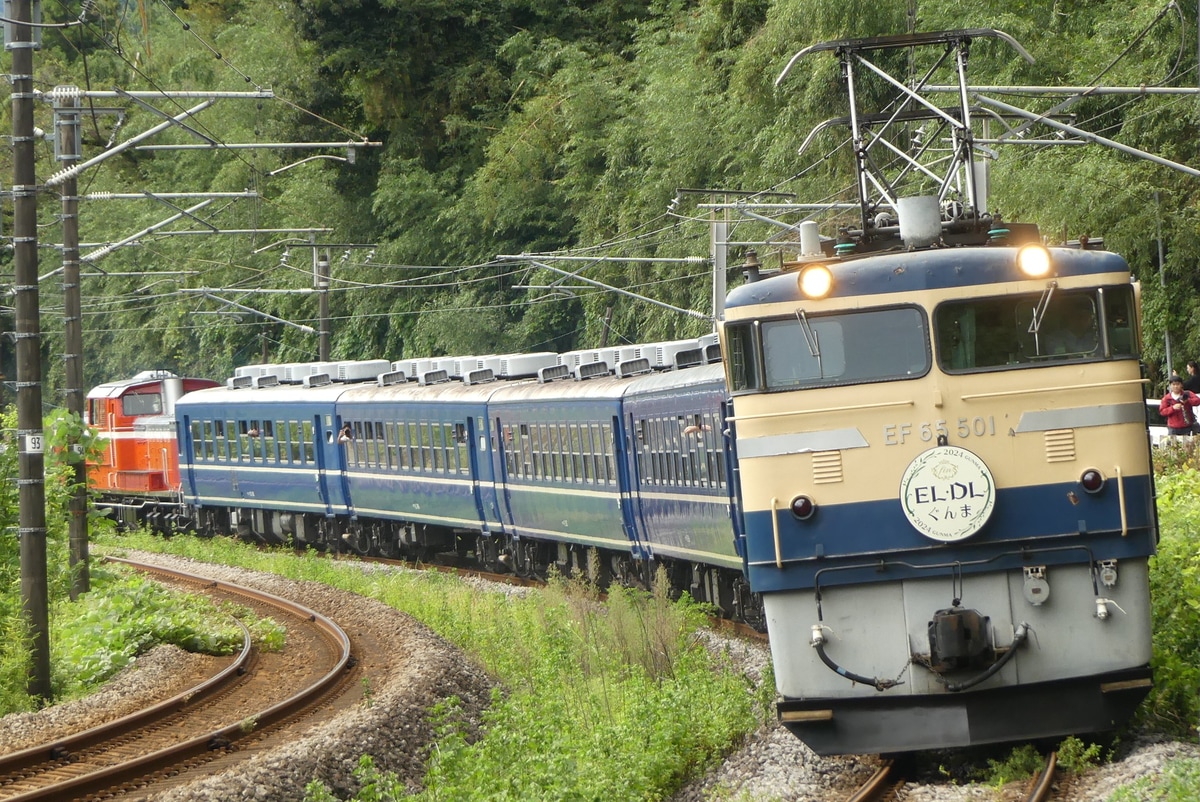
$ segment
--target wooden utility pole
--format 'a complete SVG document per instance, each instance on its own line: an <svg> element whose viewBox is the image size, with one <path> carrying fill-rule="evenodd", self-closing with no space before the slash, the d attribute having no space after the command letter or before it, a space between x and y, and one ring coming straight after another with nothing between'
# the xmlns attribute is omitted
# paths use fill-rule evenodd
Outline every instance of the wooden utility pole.
<svg viewBox="0 0 1200 802"><path fill-rule="evenodd" d="M61 188L63 246L62 251L64 300L65 350L65 400L67 410L82 420L85 402L83 371L83 341L82 332L77 177L73 173L62 181ZM90 589L86 467L78 438L71 437L67 446L78 458L72 469L74 489L69 502L69 563L71 571L70 597L73 601ZM79 161L78 136L80 117L80 105L77 87L57 87L55 94L56 155L63 168L71 168Z"/></svg>
<svg viewBox="0 0 1200 802"><path fill-rule="evenodd" d="M37 235L37 195L34 142L33 43L31 23L31 0L12 0L13 36L6 46L12 53L12 84L14 237L18 435L19 443L19 531L22 605L31 645L31 663L28 690L33 695L47 700L51 698L47 577L46 524L41 376Z"/></svg>

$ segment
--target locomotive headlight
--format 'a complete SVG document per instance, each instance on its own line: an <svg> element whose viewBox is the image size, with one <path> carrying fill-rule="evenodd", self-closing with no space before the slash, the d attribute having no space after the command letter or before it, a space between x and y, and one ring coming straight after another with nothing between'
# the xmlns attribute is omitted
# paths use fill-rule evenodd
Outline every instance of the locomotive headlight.
<svg viewBox="0 0 1200 802"><path fill-rule="evenodd" d="M1084 490L1090 494L1094 494L1098 493L1104 488L1106 481L1105 477L1098 469L1088 468L1080 476L1080 483Z"/></svg>
<svg viewBox="0 0 1200 802"><path fill-rule="evenodd" d="M792 500L790 504L790 508L793 515L799 520L807 520L815 513L816 507L815 502L809 497L805 495L799 495Z"/></svg>
<svg viewBox="0 0 1200 802"><path fill-rule="evenodd" d="M1037 278L1045 276L1050 272L1051 264L1049 252L1045 247L1038 245L1031 245L1022 248L1017 255L1018 268L1026 275L1032 278Z"/></svg>
<svg viewBox="0 0 1200 802"><path fill-rule="evenodd" d="M799 287L804 296L811 298L824 298L832 288L832 274L828 267L821 265L813 265L802 270L798 278Z"/></svg>

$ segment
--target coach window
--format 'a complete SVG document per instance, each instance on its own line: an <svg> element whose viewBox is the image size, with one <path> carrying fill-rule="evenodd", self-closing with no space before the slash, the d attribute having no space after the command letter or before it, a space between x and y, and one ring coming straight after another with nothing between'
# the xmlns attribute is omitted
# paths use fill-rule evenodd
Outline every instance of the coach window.
<svg viewBox="0 0 1200 802"><path fill-rule="evenodd" d="M316 462L315 455L315 431L313 422L308 420L304 420L302 427L303 461L307 464L313 464Z"/></svg>
<svg viewBox="0 0 1200 802"><path fill-rule="evenodd" d="M434 422L430 424L431 450L431 468L436 473L445 473L446 469L446 463L445 424Z"/></svg>
<svg viewBox="0 0 1200 802"><path fill-rule="evenodd" d="M564 474L563 463L563 447L559 432L558 424L551 422L548 426L548 450L549 476L560 481Z"/></svg>
<svg viewBox="0 0 1200 802"><path fill-rule="evenodd" d="M385 423L381 421L376 421L374 426L375 465L384 470L387 466L387 441L385 429Z"/></svg>
<svg viewBox="0 0 1200 802"><path fill-rule="evenodd" d="M528 437L527 441L530 460L529 479L541 479L544 475L542 460L543 444L541 428L536 424L529 424L528 429Z"/></svg>
<svg viewBox="0 0 1200 802"><path fill-rule="evenodd" d="M394 421L388 421L381 424L382 430L380 437L380 446L381 450L380 459L380 467L390 470L394 470L396 466L396 457L395 444L396 440L395 425Z"/></svg>
<svg viewBox="0 0 1200 802"><path fill-rule="evenodd" d="M400 440L400 452L402 467L407 471L414 471L418 464L418 460L413 450L418 443L413 423L407 421L399 424L398 431L398 436Z"/></svg>
<svg viewBox="0 0 1200 802"><path fill-rule="evenodd" d="M356 445L358 446L358 454L359 464L366 467L371 467L375 465L374 432L374 426L372 421L365 421L361 423L362 429L361 436L355 438Z"/></svg>
<svg viewBox="0 0 1200 802"><path fill-rule="evenodd" d="M210 421L192 421L193 456L196 461L211 461L212 447L211 439L212 430Z"/></svg>
<svg viewBox="0 0 1200 802"><path fill-rule="evenodd" d="M397 438L398 454L400 461L400 467L406 471L411 471L413 464L411 450L412 442L411 431L409 422L399 422L397 426Z"/></svg>
<svg viewBox="0 0 1200 802"><path fill-rule="evenodd" d="M238 461L240 457L240 442L238 436L238 429L236 421L229 419L225 420L225 428L228 460L232 462Z"/></svg>
<svg viewBox="0 0 1200 802"><path fill-rule="evenodd" d="M194 461L205 461L205 456L204 452L205 448L204 435L204 425L201 421L193 420L190 427L190 432L193 445ZM179 445L182 446L182 440Z"/></svg>
<svg viewBox="0 0 1200 802"><path fill-rule="evenodd" d="M442 423L432 423L431 425L433 463L435 473L443 474L447 472L448 465L447 461L448 453L448 448L446 440L447 428L446 424Z"/></svg>
<svg viewBox="0 0 1200 802"><path fill-rule="evenodd" d="M375 467L382 467L386 466L385 447L385 441L382 422L377 421L368 424L370 436L367 442L367 457L368 465Z"/></svg>
<svg viewBox="0 0 1200 802"><path fill-rule="evenodd" d="M607 484L612 485L616 484L617 480L617 475L615 463L615 453L613 427L612 423L602 423L601 428L604 469Z"/></svg>
<svg viewBox="0 0 1200 802"><path fill-rule="evenodd" d="M221 420L213 420L214 453L214 457L216 461L224 462L228 460L228 451L225 433L225 422Z"/></svg>
<svg viewBox="0 0 1200 802"><path fill-rule="evenodd" d="M274 422L268 419L263 419L260 431L260 438L262 443L263 457L264 461L268 463L276 463L278 459L276 448L275 432L276 430Z"/></svg>
<svg viewBox="0 0 1200 802"><path fill-rule="evenodd" d="M445 423L436 423L435 428L435 463L437 472L445 474L453 472L454 468L452 451L453 439L452 429L450 425Z"/></svg>
<svg viewBox="0 0 1200 802"><path fill-rule="evenodd" d="M302 439L300 423L297 421L286 421L287 431L287 445L290 455L290 461L294 464L302 464L303 460L301 447Z"/></svg>
<svg viewBox="0 0 1200 802"><path fill-rule="evenodd" d="M412 439L410 441L412 448L412 466L414 471L428 471L430 466L428 424L422 420L411 424L410 434Z"/></svg>
<svg viewBox="0 0 1200 802"><path fill-rule="evenodd" d="M664 419L655 417L652 421L652 445L654 453L655 471L659 485L670 485L671 477L669 463L669 456L664 427Z"/></svg>
<svg viewBox="0 0 1200 802"><path fill-rule="evenodd" d="M287 464L293 462L293 451L290 440L290 435L289 422L284 420L278 420L276 423L276 445L278 452L278 458L280 463Z"/></svg>

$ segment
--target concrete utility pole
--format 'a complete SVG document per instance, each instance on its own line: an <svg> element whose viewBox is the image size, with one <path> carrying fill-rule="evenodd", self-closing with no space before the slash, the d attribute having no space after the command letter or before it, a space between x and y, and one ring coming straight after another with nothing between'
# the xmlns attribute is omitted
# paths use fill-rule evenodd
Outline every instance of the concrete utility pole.
<svg viewBox="0 0 1200 802"><path fill-rule="evenodd" d="M46 700L51 699L44 469L39 312L35 158L34 143L33 41L31 23L31 0L13 0L13 37L5 47L12 52L12 84L14 233L13 240L15 269L18 436L19 442L19 526L21 589L23 611L30 635L31 661L28 689L31 694Z"/></svg>
<svg viewBox="0 0 1200 802"><path fill-rule="evenodd" d="M313 249L314 264L316 269L316 288L318 292L319 318L318 347L318 361L329 361L330 357L329 291L330 283L330 251L326 248L323 259L319 259L317 255L317 249L314 244Z"/></svg>
<svg viewBox="0 0 1200 802"><path fill-rule="evenodd" d="M85 401L82 364L83 340L82 332L77 177L73 174L61 183L63 252L64 326L65 400L67 410L82 420ZM74 487L69 503L69 563L71 571L70 597L73 601L90 589L86 467L78 438L71 437L67 446L80 460L73 465L72 480ZM67 169L72 167L79 161L78 140L80 106L77 93L65 92L57 97L54 109L56 130L57 158Z"/></svg>

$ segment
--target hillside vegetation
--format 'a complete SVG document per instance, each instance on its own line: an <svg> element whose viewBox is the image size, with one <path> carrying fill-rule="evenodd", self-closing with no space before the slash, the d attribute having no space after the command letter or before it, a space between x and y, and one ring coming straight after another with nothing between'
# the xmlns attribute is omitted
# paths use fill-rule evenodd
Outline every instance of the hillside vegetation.
<svg viewBox="0 0 1200 802"><path fill-rule="evenodd" d="M312 256L331 256L333 357L364 358L576 348L702 334L710 324L498 255L567 251L579 256L706 257L709 253L708 203L728 191L771 190L802 201L854 200L845 129L829 129L800 157L796 152L817 123L849 113L837 60L827 52L804 58L778 90L774 80L795 51L824 40L955 28L998 27L1035 56L1031 65L1000 40L977 39L968 66L974 83L1017 85L1197 85L1195 9L1144 0L917 2L913 0L604 0L582 4L515 0L210 0L206 2L98 0L82 26L46 30L34 64L40 91L67 84L94 90L274 92L274 99L227 98L145 144L235 144L366 141L349 164L346 148L125 150L83 171L80 234L85 243L112 243L152 230L84 267L85 375L88 386L152 367L222 379L239 363L315 360L317 311ZM1175 370L1200 348L1196 178L1110 149L1091 146L1000 148L992 165L992 209L1040 224L1051 241L1097 235L1129 259L1143 282L1149 363L1161 362L1165 326L1171 332ZM1100 95L1076 98L1064 113L1081 128L1174 161L1198 164L1194 97ZM581 261L558 268L700 313L711 311L710 268L694 262ZM142 101L108 98L85 100L83 154L92 158L198 102L167 95ZM42 295L47 403L55 403L62 381L61 287L46 279ZM218 199L166 226L152 228L201 200L95 199L95 193L232 192L258 192L258 199ZM60 200L51 186L41 197L42 275L56 267ZM1065 99L1025 93L1005 100L1038 112ZM322 232L178 235L208 229L330 229ZM39 180L60 169L48 141L39 148ZM75 6L46 4L47 20L73 20ZM36 108L39 128L54 131L51 103ZM1159 288L1157 231L1164 244L1166 289ZM11 252L0 253L0 284L12 280ZM729 259L729 284L740 281L741 248ZM0 372L15 376L11 349L0 349ZM0 305L0 329L12 330L11 310ZM571 288L541 290L558 278Z"/></svg>

